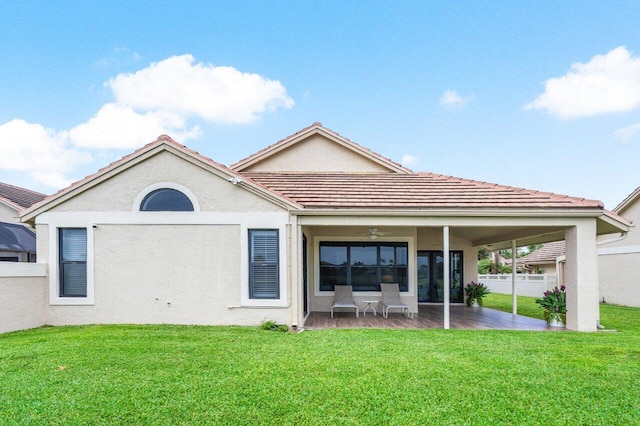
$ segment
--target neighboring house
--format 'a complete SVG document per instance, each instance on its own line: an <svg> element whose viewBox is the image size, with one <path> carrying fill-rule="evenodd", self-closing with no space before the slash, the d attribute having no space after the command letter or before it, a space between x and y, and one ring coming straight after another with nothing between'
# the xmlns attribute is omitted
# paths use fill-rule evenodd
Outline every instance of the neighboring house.
<svg viewBox="0 0 640 426"><path fill-rule="evenodd" d="M518 272L540 274L557 274L559 258L565 256L565 245L564 241L557 241L544 244L539 248L531 252L526 255L516 259L517 269Z"/></svg>
<svg viewBox="0 0 640 426"><path fill-rule="evenodd" d="M23 262L35 261L36 255L36 240L35 233L25 225L20 223L18 216L18 212L44 199L45 195L29 190L0 182L0 261Z"/></svg>
<svg viewBox="0 0 640 426"><path fill-rule="evenodd" d="M46 293L33 295L43 298L41 323L55 325L101 323L256 324L267 318L301 328L311 311L330 312L336 285L353 285L355 302L380 298L380 282L399 282L403 302L416 308L419 303L444 303L443 327L448 328L449 303L463 303L463 285L477 278L477 254L479 245L497 249L563 240L567 241L566 283L569 290L568 329L595 332L598 316L596 235L628 231L628 222L603 208L601 202L428 173L416 173L355 143L316 123L227 168L164 136L22 212L21 219L37 228L38 261L47 264Z"/></svg>
<svg viewBox="0 0 640 426"><path fill-rule="evenodd" d="M636 227L640 220L640 186L635 190L612 211L628 220L634 225L628 233L618 238L602 237L598 244L599 263L600 299L610 303L629 306L640 307L640 285L637 280L640 275L640 230Z"/></svg>

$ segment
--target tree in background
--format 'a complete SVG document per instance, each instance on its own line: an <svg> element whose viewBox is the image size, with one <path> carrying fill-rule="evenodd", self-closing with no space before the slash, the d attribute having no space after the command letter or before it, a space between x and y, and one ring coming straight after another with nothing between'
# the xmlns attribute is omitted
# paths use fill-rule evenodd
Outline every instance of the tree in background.
<svg viewBox="0 0 640 426"><path fill-rule="evenodd" d="M499 259L512 259L512 249L507 249L496 251L491 251L484 247L480 247L478 251L478 273L483 274L510 274L513 268L509 265L504 265ZM538 244L517 248L517 258L522 257L542 247L542 244Z"/></svg>

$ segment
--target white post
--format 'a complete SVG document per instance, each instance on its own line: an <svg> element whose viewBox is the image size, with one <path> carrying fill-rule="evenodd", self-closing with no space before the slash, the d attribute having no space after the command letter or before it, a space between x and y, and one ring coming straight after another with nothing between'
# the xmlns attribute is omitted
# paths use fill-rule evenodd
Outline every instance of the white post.
<svg viewBox="0 0 640 426"><path fill-rule="evenodd" d="M516 261L517 257L516 255L517 249L516 244L516 240L512 240L512 311L513 315L517 315L517 294L516 277L517 279L516 270Z"/></svg>
<svg viewBox="0 0 640 426"><path fill-rule="evenodd" d="M443 271L444 277L444 285L443 283L444 290L443 294L444 302L444 329L450 329L450 261L449 234L449 227L444 225L443 230L443 257L444 265Z"/></svg>
<svg viewBox="0 0 640 426"><path fill-rule="evenodd" d="M590 218L582 220L573 227L565 230L566 253L565 278L567 301L567 330L592 332L597 330L597 325L599 308L598 293L598 272L597 267L598 259L596 243L596 223L595 219Z"/></svg>

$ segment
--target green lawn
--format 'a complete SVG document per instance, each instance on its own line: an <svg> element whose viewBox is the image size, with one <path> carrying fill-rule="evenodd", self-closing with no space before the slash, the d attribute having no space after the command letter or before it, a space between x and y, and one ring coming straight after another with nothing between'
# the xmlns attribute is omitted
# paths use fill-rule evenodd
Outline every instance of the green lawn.
<svg viewBox="0 0 640 426"><path fill-rule="evenodd" d="M283 333L238 327L126 326L49 327L0 335L0 424L62 424L67 425L124 424L355 424L453 424L457 425L640 424L640 310L604 305L602 309L603 323L619 330L615 333L536 332L483 330L332 330Z"/></svg>

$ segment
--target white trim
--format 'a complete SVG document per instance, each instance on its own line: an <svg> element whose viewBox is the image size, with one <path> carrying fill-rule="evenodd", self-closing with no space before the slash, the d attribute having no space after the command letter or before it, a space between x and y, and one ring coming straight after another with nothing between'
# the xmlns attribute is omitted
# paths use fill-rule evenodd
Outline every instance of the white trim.
<svg viewBox="0 0 640 426"><path fill-rule="evenodd" d="M141 204L145 197L150 193L156 190L165 188L172 189L176 190L182 193L189 198L193 206L195 212L200 212L200 207L198 201L194 193L182 185L170 182L159 182L148 186L137 195L134 200L132 207L132 211L140 211ZM149 211L144 213L150 213Z"/></svg>
<svg viewBox="0 0 640 426"><path fill-rule="evenodd" d="M0 277L32 277L36 276L43 277L47 276L47 268L45 263L10 262L0 262Z"/></svg>
<svg viewBox="0 0 640 426"><path fill-rule="evenodd" d="M614 247L604 248L600 247L597 251L598 255L606 255L627 254L640 253L640 245L633 245L629 246Z"/></svg>
<svg viewBox="0 0 640 426"><path fill-rule="evenodd" d="M270 222L287 223L289 219L288 212L249 213L237 212L200 212L196 215L191 212L144 212L135 211L131 212L49 212L38 215L36 224L53 224L57 226L73 226L78 223L85 223L89 225L112 224L144 225L165 224L173 225L186 224L197 224L204 225L208 224L223 225L231 224L236 225Z"/></svg>
<svg viewBox="0 0 640 426"><path fill-rule="evenodd" d="M408 260L407 270L408 292L401 292L401 296L412 297L416 295L417 271L417 250L415 246L415 237L379 237L374 241L368 238L358 237L324 236L313 237L313 263L314 267L313 288L313 297L332 297L336 296L334 291L319 291L320 274L319 259L319 248L320 242L373 242L377 243L386 242L392 243L397 242L401 243L405 241L408 245L407 261ZM363 297L381 297L381 291L367 291L365 292L354 292L354 296Z"/></svg>

